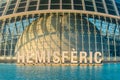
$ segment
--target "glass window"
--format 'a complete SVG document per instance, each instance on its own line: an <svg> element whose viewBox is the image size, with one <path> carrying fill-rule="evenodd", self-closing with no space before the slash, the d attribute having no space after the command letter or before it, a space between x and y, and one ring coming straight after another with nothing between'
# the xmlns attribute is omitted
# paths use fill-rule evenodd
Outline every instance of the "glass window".
<svg viewBox="0 0 120 80"><path fill-rule="evenodd" d="M40 5L39 7L39 11L40 10L48 9L48 5Z"/></svg>
<svg viewBox="0 0 120 80"><path fill-rule="evenodd" d="M79 10L83 10L83 7L78 5L74 5L74 9Z"/></svg>
<svg viewBox="0 0 120 80"><path fill-rule="evenodd" d="M71 3L71 0L62 0L63 5L65 3Z"/></svg>
<svg viewBox="0 0 120 80"><path fill-rule="evenodd" d="M71 9L71 0L62 0L62 9Z"/></svg>
<svg viewBox="0 0 120 80"><path fill-rule="evenodd" d="M103 4L101 3L96 3L96 6L99 7L103 7Z"/></svg>
<svg viewBox="0 0 120 80"><path fill-rule="evenodd" d="M37 5L37 1L32 1L31 0L30 5Z"/></svg>
<svg viewBox="0 0 120 80"><path fill-rule="evenodd" d="M21 8L17 9L17 12L24 12L25 10L25 8Z"/></svg>
<svg viewBox="0 0 120 80"><path fill-rule="evenodd" d="M94 11L94 7L90 6L86 6L86 10L90 11Z"/></svg>
<svg viewBox="0 0 120 80"><path fill-rule="evenodd" d="M15 8L15 5L11 5L10 4L9 9L11 9Z"/></svg>
<svg viewBox="0 0 120 80"><path fill-rule="evenodd" d="M4 7L2 7L1 9L0 7L0 11L3 11L4 9Z"/></svg>
<svg viewBox="0 0 120 80"><path fill-rule="evenodd" d="M103 4L101 0L95 0L97 11L100 12L105 13L105 10Z"/></svg>
<svg viewBox="0 0 120 80"><path fill-rule="evenodd" d="M73 0L74 5L74 9L78 10L82 10L83 9L82 4L82 0Z"/></svg>
<svg viewBox="0 0 120 80"><path fill-rule="evenodd" d="M50 8L53 9L60 9L60 0L51 0L51 4Z"/></svg>
<svg viewBox="0 0 120 80"><path fill-rule="evenodd" d="M71 5L62 5L62 9L71 9Z"/></svg>
<svg viewBox="0 0 120 80"><path fill-rule="evenodd" d="M13 12L13 10L8 10L6 14L12 14Z"/></svg>
<svg viewBox="0 0 120 80"><path fill-rule="evenodd" d="M106 4L112 4L112 1L110 0L105 0Z"/></svg>
<svg viewBox="0 0 120 80"><path fill-rule="evenodd" d="M102 8L97 8L97 11L100 12L105 13L105 10Z"/></svg>
<svg viewBox="0 0 120 80"><path fill-rule="evenodd" d="M111 5L107 5L108 10L109 9L114 10L114 7Z"/></svg>
<svg viewBox="0 0 120 80"><path fill-rule="evenodd" d="M16 3L18 1L16 0L12 0L11 3L12 4Z"/></svg>
<svg viewBox="0 0 120 80"><path fill-rule="evenodd" d="M117 8L120 15L120 2L116 2Z"/></svg>
<svg viewBox="0 0 120 80"><path fill-rule="evenodd" d="M86 10L90 11L94 11L93 3L92 0L84 0L85 2L85 6Z"/></svg>
<svg viewBox="0 0 120 80"><path fill-rule="evenodd" d="M6 5L6 3L2 3L1 7L2 5L2 7Z"/></svg>
<svg viewBox="0 0 120 80"><path fill-rule="evenodd" d="M40 4L48 4L48 0L40 0Z"/></svg>
<svg viewBox="0 0 120 80"><path fill-rule="evenodd" d="M60 3L60 0L51 0L51 4L54 3Z"/></svg>
<svg viewBox="0 0 120 80"><path fill-rule="evenodd" d="M74 4L82 4L82 0L73 0Z"/></svg>
<svg viewBox="0 0 120 80"><path fill-rule="evenodd" d="M51 5L51 9L60 9L60 5Z"/></svg>
<svg viewBox="0 0 120 80"><path fill-rule="evenodd" d="M85 5L92 5L94 4L90 1L85 1Z"/></svg>
<svg viewBox="0 0 120 80"><path fill-rule="evenodd" d="M112 10L108 10L109 14L116 15L116 12Z"/></svg>
<svg viewBox="0 0 120 80"><path fill-rule="evenodd" d="M22 0L19 2L24 2L28 0Z"/></svg>
<svg viewBox="0 0 120 80"><path fill-rule="evenodd" d="M0 17L2 14L2 12L0 12Z"/></svg>
<svg viewBox="0 0 120 80"><path fill-rule="evenodd" d="M36 10L36 6L31 6L33 7L29 7L28 10L29 11Z"/></svg>
<svg viewBox="0 0 120 80"><path fill-rule="evenodd" d="M21 3L20 2L19 7L23 7L26 6L26 2L25 3Z"/></svg>
<svg viewBox="0 0 120 80"><path fill-rule="evenodd" d="M95 2L102 2L102 0L95 0Z"/></svg>
<svg viewBox="0 0 120 80"><path fill-rule="evenodd" d="M108 11L109 14L116 15L115 9L111 0L105 0Z"/></svg>

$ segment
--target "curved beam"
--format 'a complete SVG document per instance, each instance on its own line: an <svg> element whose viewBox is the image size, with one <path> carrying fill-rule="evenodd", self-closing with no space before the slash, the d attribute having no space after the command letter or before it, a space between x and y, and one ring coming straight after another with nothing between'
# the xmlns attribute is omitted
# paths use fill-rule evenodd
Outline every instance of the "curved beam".
<svg viewBox="0 0 120 80"><path fill-rule="evenodd" d="M47 13L76 13L89 14L96 15L109 17L113 18L120 19L120 16L117 16L103 13L95 12L88 11L78 10L39 10L37 11L30 11L18 13L11 14L9 15L5 15L0 17L0 20L4 19L9 18L20 16L34 14Z"/></svg>

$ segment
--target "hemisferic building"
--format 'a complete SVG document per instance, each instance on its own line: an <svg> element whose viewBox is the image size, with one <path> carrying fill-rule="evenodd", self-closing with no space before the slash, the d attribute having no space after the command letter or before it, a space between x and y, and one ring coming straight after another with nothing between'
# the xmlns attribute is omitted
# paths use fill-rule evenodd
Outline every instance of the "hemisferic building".
<svg viewBox="0 0 120 80"><path fill-rule="evenodd" d="M0 59L14 59L16 55L16 54L21 53L28 54L26 53L35 54L37 49L38 50L45 50L50 52L51 53L54 51L66 51L66 50L70 52L73 50L80 51L86 51L88 54L91 50L94 54L94 52L98 51L102 53L104 61L120 61L120 0L0 0Z"/></svg>

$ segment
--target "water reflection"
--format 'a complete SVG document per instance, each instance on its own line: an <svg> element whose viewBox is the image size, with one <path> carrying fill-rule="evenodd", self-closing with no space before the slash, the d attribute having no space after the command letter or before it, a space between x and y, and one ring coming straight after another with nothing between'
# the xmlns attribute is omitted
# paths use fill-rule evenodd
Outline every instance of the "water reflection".
<svg viewBox="0 0 120 80"><path fill-rule="evenodd" d="M112 79L117 80L119 80L120 76L119 78L120 72L120 64L116 64L112 63L114 64L105 64L101 66L17 66L13 64L8 65L6 64L0 64L0 80L114 80Z"/></svg>

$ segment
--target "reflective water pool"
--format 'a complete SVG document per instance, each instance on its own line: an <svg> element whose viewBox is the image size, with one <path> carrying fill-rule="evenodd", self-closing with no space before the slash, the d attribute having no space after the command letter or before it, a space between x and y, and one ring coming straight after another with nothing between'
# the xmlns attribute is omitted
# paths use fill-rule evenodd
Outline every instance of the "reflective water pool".
<svg viewBox="0 0 120 80"><path fill-rule="evenodd" d="M0 80L120 80L120 63L108 63L110 64L106 63L108 64L104 64L101 66L17 66L14 64L0 64Z"/></svg>

